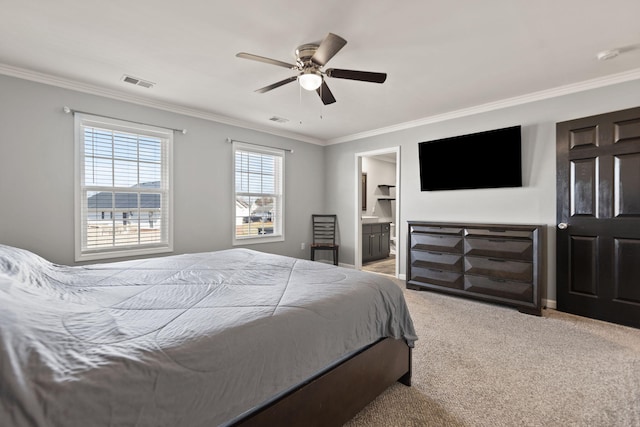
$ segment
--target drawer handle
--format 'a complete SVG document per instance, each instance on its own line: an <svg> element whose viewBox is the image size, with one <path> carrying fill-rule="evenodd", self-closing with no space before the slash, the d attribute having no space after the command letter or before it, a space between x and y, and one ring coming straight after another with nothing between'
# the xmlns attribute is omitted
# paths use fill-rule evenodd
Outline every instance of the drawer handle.
<svg viewBox="0 0 640 427"><path fill-rule="evenodd" d="M507 261L503 259L489 258L490 261L497 262L505 262Z"/></svg>
<svg viewBox="0 0 640 427"><path fill-rule="evenodd" d="M443 272L443 270L431 268L428 268L428 270L436 272Z"/></svg>
<svg viewBox="0 0 640 427"><path fill-rule="evenodd" d="M442 252L428 251L429 254L438 255L442 255Z"/></svg>

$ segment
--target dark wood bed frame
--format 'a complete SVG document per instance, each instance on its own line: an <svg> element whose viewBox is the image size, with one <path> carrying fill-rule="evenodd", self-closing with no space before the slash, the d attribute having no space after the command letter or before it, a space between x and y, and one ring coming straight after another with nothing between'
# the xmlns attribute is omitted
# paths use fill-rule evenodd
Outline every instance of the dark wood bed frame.
<svg viewBox="0 0 640 427"><path fill-rule="evenodd" d="M355 354L348 359L308 380L276 400L265 405L254 409L227 425L232 426L262 426L285 425L323 426L342 426L397 380L407 386L411 386L411 349L403 339L384 338Z"/></svg>

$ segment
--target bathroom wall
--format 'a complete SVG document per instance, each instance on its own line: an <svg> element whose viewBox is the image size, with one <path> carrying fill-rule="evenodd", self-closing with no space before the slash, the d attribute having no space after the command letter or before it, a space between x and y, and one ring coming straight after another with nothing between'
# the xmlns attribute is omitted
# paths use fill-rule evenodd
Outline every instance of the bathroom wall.
<svg viewBox="0 0 640 427"><path fill-rule="evenodd" d="M381 160L382 157L372 156L362 158L362 172L367 174L367 209L361 213L364 215L378 216L381 221L395 222L395 202L385 201L378 201L378 197L387 197L395 195L395 188L379 187L379 185L395 185L396 175L396 167L395 163L387 160Z"/></svg>

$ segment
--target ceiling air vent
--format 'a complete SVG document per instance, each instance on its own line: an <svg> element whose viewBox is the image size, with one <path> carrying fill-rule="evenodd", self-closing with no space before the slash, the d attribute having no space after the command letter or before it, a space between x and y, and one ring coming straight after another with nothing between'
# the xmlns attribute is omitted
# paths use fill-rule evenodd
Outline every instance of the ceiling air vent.
<svg viewBox="0 0 640 427"><path fill-rule="evenodd" d="M281 123L285 123L289 121L288 119L280 117L274 116L272 116L269 120L274 122Z"/></svg>
<svg viewBox="0 0 640 427"><path fill-rule="evenodd" d="M122 80L122 81L139 86L146 88L152 88L155 84L155 83L148 81L147 81L130 76L126 75L123 75Z"/></svg>

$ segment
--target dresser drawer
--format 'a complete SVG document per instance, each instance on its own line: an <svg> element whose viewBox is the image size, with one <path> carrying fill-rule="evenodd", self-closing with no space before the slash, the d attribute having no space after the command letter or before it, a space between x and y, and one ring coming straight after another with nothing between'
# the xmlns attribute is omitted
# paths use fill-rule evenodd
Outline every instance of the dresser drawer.
<svg viewBox="0 0 640 427"><path fill-rule="evenodd" d="M424 234L420 233L411 234L411 250L420 250L456 253L462 253L463 249L463 240L462 236L448 235Z"/></svg>
<svg viewBox="0 0 640 427"><path fill-rule="evenodd" d="M465 258L465 273L492 277L500 279L522 281L529 282L533 282L533 264L529 262L514 261L495 258L486 258L467 256Z"/></svg>
<svg viewBox="0 0 640 427"><path fill-rule="evenodd" d="M502 228L497 227L495 228L465 228L465 236L498 237L518 238L527 239L533 239L533 230L518 230Z"/></svg>
<svg viewBox="0 0 640 427"><path fill-rule="evenodd" d="M529 240L488 238L470 238L465 239L464 252L467 255L484 256L489 257L506 258L516 260L531 260L533 255L533 241Z"/></svg>
<svg viewBox="0 0 640 427"><path fill-rule="evenodd" d="M435 269L418 267L412 267L409 280L418 283L432 284L455 289L463 289L464 285L464 277L462 273L453 272Z"/></svg>
<svg viewBox="0 0 640 427"><path fill-rule="evenodd" d="M410 225L409 233L426 233L447 234L451 234L462 235L463 228L459 227L442 226L430 225Z"/></svg>
<svg viewBox="0 0 640 427"><path fill-rule="evenodd" d="M502 298L527 302L533 302L533 285L530 283L517 282L480 276L468 275L464 277L464 287L465 291Z"/></svg>
<svg viewBox="0 0 640 427"><path fill-rule="evenodd" d="M411 263L412 268L416 266L418 267L438 269L450 271L461 272L463 271L463 266L462 255L438 252L426 251L410 251Z"/></svg>

